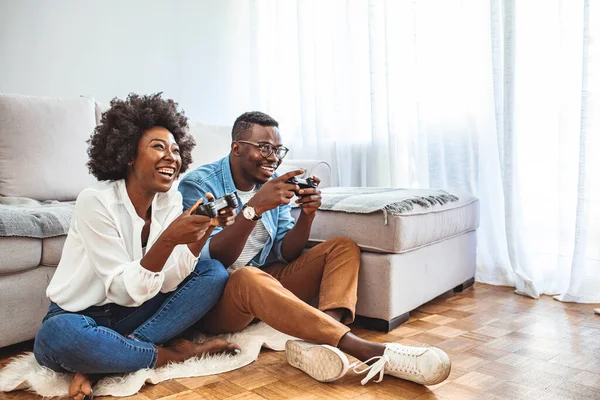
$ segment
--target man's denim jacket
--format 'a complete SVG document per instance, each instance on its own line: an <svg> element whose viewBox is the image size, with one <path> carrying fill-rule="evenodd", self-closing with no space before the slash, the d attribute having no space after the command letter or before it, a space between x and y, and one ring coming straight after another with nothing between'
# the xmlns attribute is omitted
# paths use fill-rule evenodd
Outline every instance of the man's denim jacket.
<svg viewBox="0 0 600 400"><path fill-rule="evenodd" d="M217 199L236 190L231 171L229 155L220 160L200 167L188 173L180 182L178 188L183 198L183 210L188 209L196 203L198 199L202 197L206 201L205 193L209 192L214 195ZM281 247L284 236L294 225L295 221L290 213L291 205L281 205L262 214L262 221L269 235L269 239L262 251L257 254L248 264L259 267L272 262L279 261L286 262L281 255ZM211 238L221 231L223 227L216 227L200 253L200 260L211 259L209 247ZM239 205L237 211L239 215L243 204L237 195Z"/></svg>

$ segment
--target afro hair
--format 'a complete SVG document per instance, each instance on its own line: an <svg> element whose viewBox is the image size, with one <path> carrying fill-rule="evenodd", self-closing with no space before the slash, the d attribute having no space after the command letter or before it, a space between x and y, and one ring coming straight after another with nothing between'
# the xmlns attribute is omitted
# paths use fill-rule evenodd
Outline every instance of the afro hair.
<svg viewBox="0 0 600 400"><path fill-rule="evenodd" d="M125 100L114 98L110 103L110 108L103 113L101 121L87 142L89 145L88 150L89 160L87 164L90 173L100 180L117 180L127 178L128 164L135 158L139 141L145 131L157 126L167 129L173 136L179 147L182 162L180 172L185 172L192 161L191 152L195 145L195 140L188 131L188 120L183 111L177 111L178 104L171 99L165 99L161 97L162 93L141 96L137 94L130 93Z"/></svg>

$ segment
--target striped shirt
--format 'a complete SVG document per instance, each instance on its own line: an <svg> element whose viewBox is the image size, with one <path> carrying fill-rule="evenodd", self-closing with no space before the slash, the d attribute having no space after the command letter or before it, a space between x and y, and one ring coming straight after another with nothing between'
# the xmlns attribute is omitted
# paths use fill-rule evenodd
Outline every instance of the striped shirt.
<svg viewBox="0 0 600 400"><path fill-rule="evenodd" d="M247 265L249 261L253 259L263 248L268 241L269 235L263 223L262 219L258 220L253 230L250 234L242 251L239 257L227 270L231 271L238 269ZM238 195L242 202L242 204L246 204L257 192L259 190L255 187L253 190L246 192L239 190L237 190Z"/></svg>

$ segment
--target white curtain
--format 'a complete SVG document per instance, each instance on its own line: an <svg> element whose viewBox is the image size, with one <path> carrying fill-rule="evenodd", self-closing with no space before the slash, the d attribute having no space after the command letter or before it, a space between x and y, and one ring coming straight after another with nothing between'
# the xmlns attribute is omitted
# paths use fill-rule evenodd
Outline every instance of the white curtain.
<svg viewBox="0 0 600 400"><path fill-rule="evenodd" d="M592 0L256 0L230 2L232 43L237 62L228 73L240 84L237 102L268 112L281 122L282 133L295 158L320 158L332 163L335 184L349 186L437 187L472 191L481 199L477 281L516 287L517 292L534 297L550 293L565 301L600 302L600 159L599 116L600 76L600 4Z"/></svg>
<svg viewBox="0 0 600 400"><path fill-rule="evenodd" d="M600 71L600 49L597 43L600 38L600 3L595 0L545 0L529 1L509 0L493 3L493 46L499 48L495 62L497 100L496 104L503 182L507 235L512 269L520 276L516 283L517 291L536 297L540 294L560 294L557 298L564 301L600 302L600 123L598 117L600 106L596 97L600 95L600 81L596 71Z"/></svg>

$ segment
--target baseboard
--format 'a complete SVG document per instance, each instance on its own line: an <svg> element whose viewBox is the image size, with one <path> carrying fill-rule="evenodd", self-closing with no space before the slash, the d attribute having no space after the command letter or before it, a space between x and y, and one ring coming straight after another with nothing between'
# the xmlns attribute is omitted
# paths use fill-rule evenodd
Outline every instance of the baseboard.
<svg viewBox="0 0 600 400"><path fill-rule="evenodd" d="M362 316L356 315L356 323L367 329L379 331L384 332L389 332L399 326L405 322L409 319L409 314L408 312L396 317L389 321L381 319Z"/></svg>
<svg viewBox="0 0 600 400"><path fill-rule="evenodd" d="M475 281L474 277L455 287L453 290L455 293L464 291L464 290L473 285Z"/></svg>

